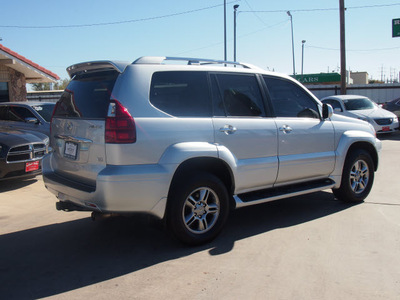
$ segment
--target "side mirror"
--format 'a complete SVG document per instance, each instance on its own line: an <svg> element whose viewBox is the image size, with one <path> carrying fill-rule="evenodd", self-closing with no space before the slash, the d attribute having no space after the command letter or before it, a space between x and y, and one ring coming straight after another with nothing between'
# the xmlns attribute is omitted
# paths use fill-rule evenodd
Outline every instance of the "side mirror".
<svg viewBox="0 0 400 300"><path fill-rule="evenodd" d="M27 123L34 124L38 124L39 122L40 121L36 118L32 117L27 117L29 118L25 118L25 122Z"/></svg>
<svg viewBox="0 0 400 300"><path fill-rule="evenodd" d="M331 118L331 117L333 114L333 109L331 105L329 104L324 103L322 107L323 115L323 119L327 119Z"/></svg>

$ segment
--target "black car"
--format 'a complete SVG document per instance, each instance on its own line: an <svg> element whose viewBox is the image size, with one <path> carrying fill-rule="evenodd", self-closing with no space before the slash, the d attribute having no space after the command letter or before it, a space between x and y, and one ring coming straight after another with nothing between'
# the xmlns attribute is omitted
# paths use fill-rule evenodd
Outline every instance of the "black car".
<svg viewBox="0 0 400 300"><path fill-rule="evenodd" d="M44 155L48 153L49 138L44 134L38 132L14 130L6 127L0 127L0 180L15 178L33 177L41 173L41 161Z"/></svg>
<svg viewBox="0 0 400 300"><path fill-rule="evenodd" d="M392 100L383 104L382 108L383 108L396 114L398 118L399 116L400 118L400 98L399 98Z"/></svg>
<svg viewBox="0 0 400 300"><path fill-rule="evenodd" d="M27 101L23 102L6 102L0 103L0 126L3 127L3 126L19 130L24 130L37 131L46 134L48 137L50 133L50 123L55 103L51 102L34 102Z"/></svg>

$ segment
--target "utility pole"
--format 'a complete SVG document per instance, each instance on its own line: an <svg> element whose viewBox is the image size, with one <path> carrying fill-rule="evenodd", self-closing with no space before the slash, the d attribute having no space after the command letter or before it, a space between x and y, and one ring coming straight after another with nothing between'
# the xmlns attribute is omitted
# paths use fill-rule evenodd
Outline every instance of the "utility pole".
<svg viewBox="0 0 400 300"><path fill-rule="evenodd" d="M233 6L234 10L234 56L233 61L236 62L236 24L237 8L240 6L236 4L236 5Z"/></svg>
<svg viewBox="0 0 400 300"><path fill-rule="evenodd" d="M346 76L347 78L346 63L345 32L345 11L344 0L339 0L340 12L340 48L341 68L341 95L346 95Z"/></svg>
<svg viewBox="0 0 400 300"><path fill-rule="evenodd" d="M306 40L302 40L302 59L301 74L301 78L303 81L303 74L304 58L304 45L306 42Z"/></svg>
<svg viewBox="0 0 400 300"><path fill-rule="evenodd" d="M227 61L227 36L226 19L226 0L224 0L224 61Z"/></svg>
<svg viewBox="0 0 400 300"><path fill-rule="evenodd" d="M293 69L293 73L294 77L296 75L295 68L295 61L294 46L294 42L293 25L293 19L290 11L287 11L287 15L290 17L291 25L291 29L292 45L292 53Z"/></svg>

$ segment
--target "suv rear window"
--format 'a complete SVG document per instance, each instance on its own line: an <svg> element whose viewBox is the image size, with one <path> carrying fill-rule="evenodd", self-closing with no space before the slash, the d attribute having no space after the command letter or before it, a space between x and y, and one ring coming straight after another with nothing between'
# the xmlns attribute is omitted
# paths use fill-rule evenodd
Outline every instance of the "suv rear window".
<svg viewBox="0 0 400 300"><path fill-rule="evenodd" d="M61 97L57 104L54 114L55 117L80 118L99 119L104 119L107 114L111 94L117 77L119 73L115 71L104 71L106 72L87 73L75 76L61 96Z"/></svg>
<svg viewBox="0 0 400 300"><path fill-rule="evenodd" d="M211 100L210 98L206 72L171 71L164 72L157 72L153 74L150 93L150 102L159 109L173 116L188 117L204 117L211 116Z"/></svg>

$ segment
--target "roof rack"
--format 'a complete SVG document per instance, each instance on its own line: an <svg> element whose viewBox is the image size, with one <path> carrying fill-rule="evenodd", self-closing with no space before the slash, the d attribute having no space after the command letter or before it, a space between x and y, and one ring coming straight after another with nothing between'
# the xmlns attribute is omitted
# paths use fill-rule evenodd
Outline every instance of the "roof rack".
<svg viewBox="0 0 400 300"><path fill-rule="evenodd" d="M147 56L143 56L134 61L132 64L161 64L165 61L187 61L187 65L205 65L216 64L223 65L228 66L226 65L240 66L244 68L253 69L258 68L248 64L243 63L228 61L220 60L216 60L196 58L174 57L163 57Z"/></svg>

